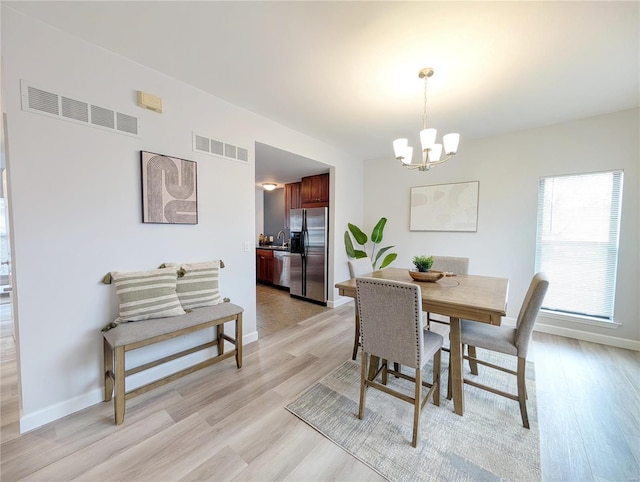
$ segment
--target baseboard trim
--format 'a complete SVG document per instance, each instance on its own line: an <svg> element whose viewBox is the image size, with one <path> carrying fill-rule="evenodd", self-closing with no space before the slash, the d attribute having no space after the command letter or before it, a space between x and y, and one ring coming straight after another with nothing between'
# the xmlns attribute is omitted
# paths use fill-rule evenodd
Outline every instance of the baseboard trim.
<svg viewBox="0 0 640 482"><path fill-rule="evenodd" d="M20 420L20 434L25 433L73 413L104 401L104 395L103 388L98 388L72 399L61 402L22 416ZM198 352L133 375L127 378L127 390L131 390L183 369L187 368L212 357L217 353L217 349L209 348L209 349ZM243 346L258 340L258 333L255 331L243 336ZM225 342L225 352L234 348L233 344Z"/></svg>
<svg viewBox="0 0 640 482"><path fill-rule="evenodd" d="M615 347L637 351L640 351L640 341L630 340L612 336L599 334L545 324L536 323L534 330L539 332L557 335L580 340L592 342Z"/></svg>
<svg viewBox="0 0 640 482"><path fill-rule="evenodd" d="M534 331L544 333L567 337L568 338L591 342L636 351L640 351L640 341L626 339L617 337L578 330L570 328L560 327L544 323L536 322L534 327ZM515 326L516 319L505 317L503 324L507 326Z"/></svg>
<svg viewBox="0 0 640 482"><path fill-rule="evenodd" d="M334 300L330 300L327 302L327 306L331 308L337 308L348 303L353 300L353 298L347 297L339 297L338 299Z"/></svg>
<svg viewBox="0 0 640 482"><path fill-rule="evenodd" d="M78 411L102 402L104 394L103 389L99 388L69 400L64 401L37 411L20 417L20 433L23 434Z"/></svg>

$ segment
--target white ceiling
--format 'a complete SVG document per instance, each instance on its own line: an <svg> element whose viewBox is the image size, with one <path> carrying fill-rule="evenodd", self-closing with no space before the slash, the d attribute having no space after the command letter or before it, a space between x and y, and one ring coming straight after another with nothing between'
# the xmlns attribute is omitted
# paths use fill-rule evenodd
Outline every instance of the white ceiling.
<svg viewBox="0 0 640 482"><path fill-rule="evenodd" d="M336 146L364 160L389 158L393 155L391 140L404 136L417 146L423 106L423 84L416 74L421 67L433 67L436 73L429 82L428 122L441 133L460 131L462 151L467 140L640 106L640 3L636 1L434 2L309 1L259 2L227 1L10 2L2 0L7 5L97 45L197 87L227 101ZM271 180L290 181L292 164L279 161L282 152L263 145L256 151L256 181ZM315 161L301 159L317 171Z"/></svg>

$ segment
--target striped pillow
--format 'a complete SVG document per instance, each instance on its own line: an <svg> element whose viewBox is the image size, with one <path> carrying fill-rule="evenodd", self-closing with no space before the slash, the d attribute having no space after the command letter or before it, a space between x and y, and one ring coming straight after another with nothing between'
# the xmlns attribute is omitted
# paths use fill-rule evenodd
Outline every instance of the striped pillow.
<svg viewBox="0 0 640 482"><path fill-rule="evenodd" d="M191 309L206 306L216 305L224 301L219 291L219 280L220 260L189 264L181 264L180 267L185 274L177 280L177 295L184 309Z"/></svg>
<svg viewBox="0 0 640 482"><path fill-rule="evenodd" d="M116 322L134 321L183 315L185 312L176 293L177 277L177 270L173 268L165 268L143 272L112 272L111 276L119 299L119 316Z"/></svg>

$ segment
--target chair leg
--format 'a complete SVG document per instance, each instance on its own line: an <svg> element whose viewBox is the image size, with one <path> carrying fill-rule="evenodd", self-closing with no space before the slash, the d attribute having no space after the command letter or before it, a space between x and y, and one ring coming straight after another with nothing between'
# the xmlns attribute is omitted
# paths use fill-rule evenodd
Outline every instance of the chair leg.
<svg viewBox="0 0 640 482"><path fill-rule="evenodd" d="M477 358L476 351L476 347L474 346L469 345L468 348L468 353L470 358L469 362L471 373L475 375L478 375L478 365L474 359Z"/></svg>
<svg viewBox="0 0 640 482"><path fill-rule="evenodd" d="M352 360L356 360L359 345L360 341L360 327L359 316L357 311L357 307L356 306L355 323L355 335L353 351L352 356Z"/></svg>
<svg viewBox="0 0 640 482"><path fill-rule="evenodd" d="M451 368L451 355L449 358L448 371L448 375L447 379L448 379L447 389L447 393L446 397L448 401L452 399L452 386L451 375L452 377Z"/></svg>
<svg viewBox="0 0 640 482"><path fill-rule="evenodd" d="M358 415L359 419L363 419L364 415L365 408L366 388L367 366L367 355L363 350L361 353L361 375L360 390L359 411Z"/></svg>
<svg viewBox="0 0 640 482"><path fill-rule="evenodd" d="M388 382L388 360L384 359L382 361L382 384L387 386Z"/></svg>
<svg viewBox="0 0 640 482"><path fill-rule="evenodd" d="M419 367L415 374L415 389L414 412L414 418L413 431L412 446L417 448L417 444L419 436L419 424L421 411L421 407L422 371Z"/></svg>
<svg viewBox="0 0 640 482"><path fill-rule="evenodd" d="M527 394L526 391L526 359L518 356L517 377L518 397L523 425L525 428L530 429L527 412L526 403Z"/></svg>
<svg viewBox="0 0 640 482"><path fill-rule="evenodd" d="M441 351L443 350L438 350L434 356L433 361L433 378L432 383L434 388L433 395L433 402L435 406L440 406L440 391L441 381L440 383L441 375Z"/></svg>

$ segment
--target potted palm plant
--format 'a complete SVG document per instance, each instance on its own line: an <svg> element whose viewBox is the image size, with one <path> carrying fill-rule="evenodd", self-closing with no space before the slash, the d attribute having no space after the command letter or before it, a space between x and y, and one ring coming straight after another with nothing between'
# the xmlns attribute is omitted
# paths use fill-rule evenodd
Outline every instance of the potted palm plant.
<svg viewBox="0 0 640 482"><path fill-rule="evenodd" d="M378 249L376 254L376 246L382 241L384 228L388 218L382 217L375 226L371 234L370 238L358 227L348 222L348 230L345 231L344 238L346 252L349 258L364 258L370 256L374 270L384 268L393 262L397 257L397 253L388 253L386 252L395 246L389 246ZM371 249L371 256L366 251L366 244L370 240L373 245ZM354 249L354 241L363 248L361 249ZM379 261L381 261L380 267L376 267Z"/></svg>

